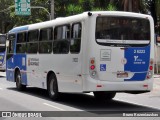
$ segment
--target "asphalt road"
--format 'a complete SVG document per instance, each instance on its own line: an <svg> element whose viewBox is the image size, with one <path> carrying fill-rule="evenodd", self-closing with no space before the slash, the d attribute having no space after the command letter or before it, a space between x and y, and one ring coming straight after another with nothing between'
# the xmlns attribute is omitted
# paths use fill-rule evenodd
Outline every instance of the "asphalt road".
<svg viewBox="0 0 160 120"><path fill-rule="evenodd" d="M136 112L140 113L145 111L145 112L149 113L158 111L160 114L160 76L156 76L154 80L154 88L152 92L148 93L135 95L124 93L118 93L114 99L112 101L108 102L99 102L95 100L92 94L63 94L61 100L57 102L50 100L46 91L45 90L32 87L28 87L26 91L20 92L16 90L15 83L10 82L6 81L6 77L0 77L0 110L1 112L6 111L12 111L23 112L28 111L37 112L41 112L41 113L43 117L51 116L55 119L61 120L62 118L69 119L73 120L75 116L77 120L78 119L82 119L86 120L90 117L95 120L100 119L105 119L111 117L110 120L115 119L113 120L117 120L122 116L122 112L128 114L128 110L131 114ZM132 116L131 120L134 119L140 120L141 118L138 119ZM8 120L11 118L0 118L0 120L3 119ZM155 118L153 118L159 120L160 116ZM128 119L128 117L123 117L123 119ZM148 119L146 120L151 119L146 117L145 119L142 120ZM52 119L53 118L49 117L47 119ZM19 118L15 118L16 120Z"/></svg>

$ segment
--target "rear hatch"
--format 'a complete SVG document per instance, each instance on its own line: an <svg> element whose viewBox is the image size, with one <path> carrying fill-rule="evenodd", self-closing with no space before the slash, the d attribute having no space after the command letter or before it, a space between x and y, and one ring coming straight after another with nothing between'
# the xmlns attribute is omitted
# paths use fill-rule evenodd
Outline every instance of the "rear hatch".
<svg viewBox="0 0 160 120"><path fill-rule="evenodd" d="M99 46L93 49L99 51L95 58L92 58L96 60L95 61L97 76L98 79L105 81L121 82L124 81L144 81L148 75L148 71L150 63L150 23L148 19L148 18L129 17L123 16L98 16L96 22L96 32L95 34L96 38L96 42Z"/></svg>

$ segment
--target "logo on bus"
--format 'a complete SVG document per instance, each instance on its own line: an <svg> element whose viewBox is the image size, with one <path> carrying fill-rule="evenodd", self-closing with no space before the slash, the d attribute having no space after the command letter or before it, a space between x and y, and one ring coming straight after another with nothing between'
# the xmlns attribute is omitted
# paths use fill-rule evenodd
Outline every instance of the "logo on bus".
<svg viewBox="0 0 160 120"><path fill-rule="evenodd" d="M37 58L28 58L28 66L39 66L39 59Z"/></svg>

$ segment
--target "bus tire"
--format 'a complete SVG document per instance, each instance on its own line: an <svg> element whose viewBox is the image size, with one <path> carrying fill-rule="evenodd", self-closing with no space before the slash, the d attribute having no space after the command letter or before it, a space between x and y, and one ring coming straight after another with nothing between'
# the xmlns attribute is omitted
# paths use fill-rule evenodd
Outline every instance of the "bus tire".
<svg viewBox="0 0 160 120"><path fill-rule="evenodd" d="M48 88L48 93L50 98L55 101L59 99L60 93L58 91L58 86L56 78L52 73L49 77L48 85L47 90Z"/></svg>
<svg viewBox="0 0 160 120"><path fill-rule="evenodd" d="M22 91L26 89L26 85L24 85L22 84L20 71L17 71L16 74L15 78L16 84L16 86L17 90Z"/></svg>
<svg viewBox="0 0 160 120"><path fill-rule="evenodd" d="M94 93L94 97L98 100L101 101L105 101L105 100L109 101L113 99L115 97L116 93L117 92L110 92L102 91L98 91L96 92L92 92Z"/></svg>

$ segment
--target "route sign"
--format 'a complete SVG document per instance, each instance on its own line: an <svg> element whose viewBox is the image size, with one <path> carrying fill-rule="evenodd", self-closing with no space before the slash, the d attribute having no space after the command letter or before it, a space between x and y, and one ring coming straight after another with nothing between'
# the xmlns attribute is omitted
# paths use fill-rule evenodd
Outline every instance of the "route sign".
<svg viewBox="0 0 160 120"><path fill-rule="evenodd" d="M15 0L15 14L18 15L31 15L31 9L30 4L30 0Z"/></svg>

